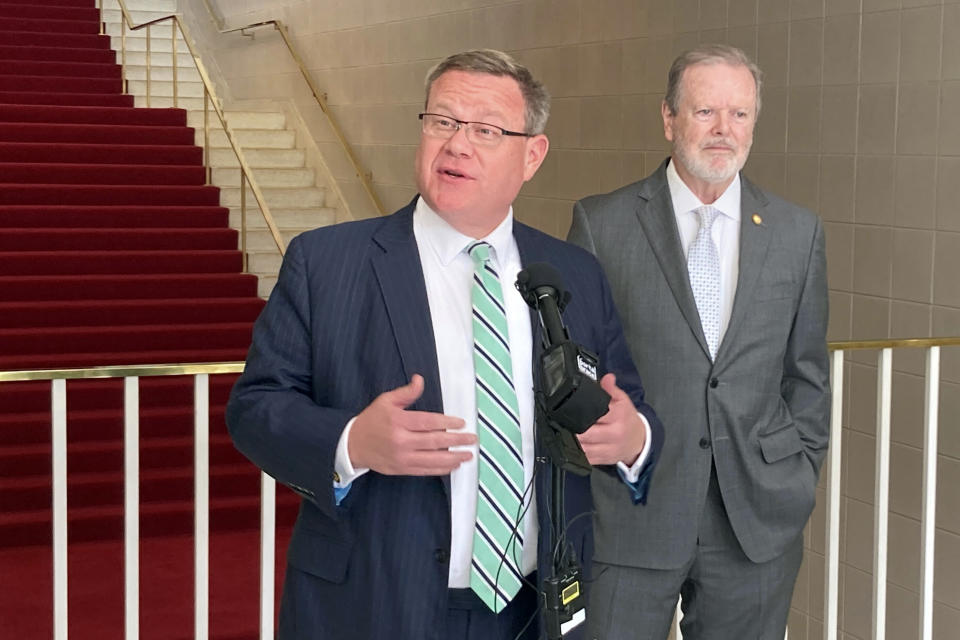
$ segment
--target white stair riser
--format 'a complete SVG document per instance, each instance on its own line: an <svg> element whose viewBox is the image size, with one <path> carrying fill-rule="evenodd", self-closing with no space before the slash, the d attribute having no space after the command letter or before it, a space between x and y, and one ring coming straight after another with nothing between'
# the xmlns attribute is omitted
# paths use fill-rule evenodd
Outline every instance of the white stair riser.
<svg viewBox="0 0 960 640"><path fill-rule="evenodd" d="M262 275L258 274L258 296L264 299L269 298L270 294L275 286L277 279L276 275Z"/></svg>
<svg viewBox="0 0 960 640"><path fill-rule="evenodd" d="M202 98L204 93L203 84L200 82L178 81L177 86L177 90L178 96L188 97ZM155 80L151 80L149 94L153 97L173 97L173 84L171 81ZM135 96L140 95L147 96L147 84L145 80L128 80L127 87L129 93Z"/></svg>
<svg viewBox="0 0 960 640"><path fill-rule="evenodd" d="M152 29L150 44L151 55L156 54L163 54L170 56L172 52L172 44L169 29L164 29L165 33L161 34L159 29ZM126 31L126 47L128 52L135 51L146 52L146 37L142 33ZM120 55L123 40L122 40L119 27L107 25L107 34L111 36L111 48L118 52L118 60ZM177 53L189 53L189 49L182 39L178 37L177 48Z"/></svg>
<svg viewBox="0 0 960 640"><path fill-rule="evenodd" d="M254 177L261 188L294 188L311 187L315 185L315 175L312 169L260 169L253 172ZM212 182L218 186L231 186L240 184L240 168L215 168L212 172Z"/></svg>
<svg viewBox="0 0 960 640"><path fill-rule="evenodd" d="M273 252L269 253L252 252L248 252L248 271L257 275L264 274L278 274L282 259L278 251L274 248Z"/></svg>
<svg viewBox="0 0 960 640"><path fill-rule="evenodd" d="M163 108L176 107L181 109L202 108L203 104L203 98L185 97L179 94L175 105L172 97L156 96L151 96L149 105L145 96L134 96L135 107L142 107Z"/></svg>
<svg viewBox="0 0 960 640"><path fill-rule="evenodd" d="M278 252L275 242L271 233L267 230L248 230L247 235L247 249L248 253L252 252L265 253ZM285 246L289 246L290 241L298 235L310 229L298 229L296 230L281 230L281 236L285 242Z"/></svg>
<svg viewBox="0 0 960 640"><path fill-rule="evenodd" d="M336 220L336 209L324 207L292 209L271 208L271 214L274 218L276 224L281 230L298 229L305 230L333 224ZM266 229L266 224L257 207L253 206L247 210L247 229ZM230 227L240 229L241 213L239 207L230 208L229 221Z"/></svg>
<svg viewBox="0 0 960 640"><path fill-rule="evenodd" d="M305 164L305 152L301 150L278 150L245 148L243 151L246 161L252 169L264 168L303 168ZM209 163L214 169L221 168L236 168L240 166L236 155L232 149L211 149Z"/></svg>
<svg viewBox="0 0 960 640"><path fill-rule="evenodd" d="M158 56L154 56L151 61L150 74L151 82L161 81L166 82L172 82L173 78L173 68L170 66L160 66L156 64ZM125 78L130 81L145 81L147 76L147 66L127 64L124 70ZM201 83L201 77L195 68L183 68L177 67L177 80L178 84L184 82ZM182 94L182 86L178 88Z"/></svg>
<svg viewBox="0 0 960 640"><path fill-rule="evenodd" d="M287 130L251 130L237 129L234 133L242 149L251 148L276 149L293 149L295 142L295 132ZM209 134L211 148L231 148L225 133L221 130L217 130L211 127ZM204 143L204 134L202 125L195 130L195 144L201 147ZM211 122L218 120L215 113L211 113Z"/></svg>
<svg viewBox="0 0 960 640"><path fill-rule="evenodd" d="M128 3L127 8L128 14L134 26L138 26L142 24L168 16L176 13L176 11L169 11L159 10L153 7L147 8L133 8ZM109 8L105 3L102 14L102 21L108 24L119 24L122 15L119 8ZM160 23L156 28L162 29L164 28L169 29L168 23Z"/></svg>
<svg viewBox="0 0 960 640"><path fill-rule="evenodd" d="M151 51L151 66L157 68L168 68L172 67L172 58L170 50L165 52ZM183 48L178 47L177 58L178 74L180 69L186 70L188 69L196 73L196 66L191 55ZM128 50L126 54L126 63L128 66L146 66L146 52ZM117 49L116 56L116 60L117 64L122 64L122 53Z"/></svg>
<svg viewBox="0 0 960 640"><path fill-rule="evenodd" d="M283 113L274 112L228 111L224 112L228 122L235 130L241 129L284 130L287 123ZM189 126L198 127L203 127L203 110L189 112L187 122ZM211 122L218 119L213 115Z"/></svg>
<svg viewBox="0 0 960 640"><path fill-rule="evenodd" d="M146 41L148 28L142 25L155 19L163 18L171 14L164 12L156 12L154 18L141 20L134 20L134 27L142 26L138 29L133 29L119 20L119 14L112 18L104 21L104 31L106 35L120 37L125 33L129 41L134 39ZM163 20L149 26L150 37L152 41L165 40L169 43L173 34L175 21L171 20ZM178 49L184 41L182 31L177 27L177 31ZM186 51L186 45L183 45L183 50Z"/></svg>
<svg viewBox="0 0 960 640"><path fill-rule="evenodd" d="M279 188L260 188L269 208L322 208L326 206L326 195L324 189L316 188L284 189ZM228 187L220 186L220 205L227 207L240 207L240 187ZM247 200L248 212L258 206L252 191L248 186L247 190Z"/></svg>
<svg viewBox="0 0 960 640"><path fill-rule="evenodd" d="M177 10L177 0L124 0L124 4L128 11L135 10L163 11L169 13L175 13ZM106 9L118 10L120 5L116 0L103 0L103 8Z"/></svg>

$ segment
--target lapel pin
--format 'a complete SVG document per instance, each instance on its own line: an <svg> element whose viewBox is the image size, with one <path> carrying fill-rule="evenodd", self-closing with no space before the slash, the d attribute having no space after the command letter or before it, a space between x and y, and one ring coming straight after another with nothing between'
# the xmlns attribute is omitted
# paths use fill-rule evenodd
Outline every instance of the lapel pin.
<svg viewBox="0 0 960 640"><path fill-rule="evenodd" d="M754 213L752 216L752 220L755 225L760 225L764 222L762 218L758 213Z"/></svg>

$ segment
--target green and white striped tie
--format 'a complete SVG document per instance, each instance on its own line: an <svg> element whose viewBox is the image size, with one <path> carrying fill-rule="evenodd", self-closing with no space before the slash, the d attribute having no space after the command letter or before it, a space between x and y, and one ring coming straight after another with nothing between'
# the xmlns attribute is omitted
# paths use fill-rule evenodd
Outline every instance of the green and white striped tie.
<svg viewBox="0 0 960 640"><path fill-rule="evenodd" d="M523 543L519 520L523 490L523 464L518 402L513 382L508 330L499 276L489 261L490 245L481 241L471 245L467 250L474 262L474 276L472 289L474 352L476 379L477 433L479 446L477 516L474 534L470 584L473 591L495 612L501 611L519 591L523 577L518 567Z"/></svg>

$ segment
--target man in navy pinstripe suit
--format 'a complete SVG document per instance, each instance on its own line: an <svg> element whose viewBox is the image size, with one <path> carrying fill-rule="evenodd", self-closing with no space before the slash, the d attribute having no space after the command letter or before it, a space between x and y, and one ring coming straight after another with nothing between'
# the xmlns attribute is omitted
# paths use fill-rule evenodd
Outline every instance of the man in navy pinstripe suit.
<svg viewBox="0 0 960 640"><path fill-rule="evenodd" d="M663 440L662 427L644 398L605 279L592 255L514 221L512 205L523 183L534 176L550 146L544 133L550 98L529 71L499 51L479 50L450 56L430 72L416 164L419 198L391 216L319 229L299 236L289 246L275 290L255 327L246 369L233 391L226 416L236 446L257 465L304 497L289 549L279 632L281 639L529 639L541 637L538 578L551 566L548 540L549 468L534 438L534 383L541 342L539 325L512 285L523 264L548 261L558 267L573 298L563 317L574 340L599 355L601 383L611 396L608 412L580 438L594 472L623 477L623 491L641 504ZM472 548L477 509L477 426L470 295L473 267L465 249L478 240L486 242L501 283L519 411L526 507L512 525L522 543L515 565L526 582L508 604L495 612L470 588ZM566 487L567 536L586 566L593 549L590 513L589 479L571 477Z"/></svg>

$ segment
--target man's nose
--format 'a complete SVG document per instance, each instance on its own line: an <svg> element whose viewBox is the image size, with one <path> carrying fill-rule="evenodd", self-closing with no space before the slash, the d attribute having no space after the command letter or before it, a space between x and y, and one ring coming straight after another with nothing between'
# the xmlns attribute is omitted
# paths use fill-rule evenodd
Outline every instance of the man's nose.
<svg viewBox="0 0 960 640"><path fill-rule="evenodd" d="M445 149L450 152L456 155L470 155L473 151L473 146L467 136L467 129L465 125L461 125L445 143Z"/></svg>
<svg viewBox="0 0 960 640"><path fill-rule="evenodd" d="M730 114L718 111L714 120L712 128L714 134L719 135L725 135L730 130L731 118Z"/></svg>

